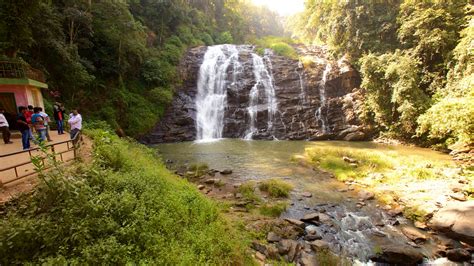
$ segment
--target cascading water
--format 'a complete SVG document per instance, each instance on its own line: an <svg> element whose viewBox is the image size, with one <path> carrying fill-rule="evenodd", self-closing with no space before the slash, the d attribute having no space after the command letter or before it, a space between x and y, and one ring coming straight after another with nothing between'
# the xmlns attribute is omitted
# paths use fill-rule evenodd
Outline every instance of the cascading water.
<svg viewBox="0 0 474 266"><path fill-rule="evenodd" d="M197 112L196 117L197 140L206 141L221 138L224 124L224 115L227 102L227 70L232 63L234 67L239 66L238 59L238 49L233 45L209 46L205 54L203 62L200 67L197 87L198 91L196 99L196 108ZM233 80L237 79L235 72L234 73Z"/></svg>
<svg viewBox="0 0 474 266"><path fill-rule="evenodd" d="M257 116L259 109L266 108L268 112L267 127L267 132L272 132L274 119L277 108L277 103L275 95L275 90L272 72L272 66L267 49L263 58L257 54L253 53L252 54L253 72L255 79L255 83L249 94L249 106L247 110L249 114L250 120L249 128L245 137L246 140L251 140L257 129ZM263 89L265 95L266 103L266 107L261 107L258 102L259 98L259 89Z"/></svg>
<svg viewBox="0 0 474 266"><path fill-rule="evenodd" d="M323 73L322 79L318 87L319 89L320 101L320 105L316 112L316 116L318 120L321 123L322 133L326 133L330 130L328 126L327 115L328 114L323 114L324 110L328 108L326 108L326 86L327 80L329 75L332 70L332 65L328 62Z"/></svg>
<svg viewBox="0 0 474 266"><path fill-rule="evenodd" d="M298 67L295 71L298 75L299 77L299 81L301 90L300 97L301 105L306 105L307 101L307 97L305 88L304 83L303 77L304 73L304 67L302 62L300 61L299 60Z"/></svg>

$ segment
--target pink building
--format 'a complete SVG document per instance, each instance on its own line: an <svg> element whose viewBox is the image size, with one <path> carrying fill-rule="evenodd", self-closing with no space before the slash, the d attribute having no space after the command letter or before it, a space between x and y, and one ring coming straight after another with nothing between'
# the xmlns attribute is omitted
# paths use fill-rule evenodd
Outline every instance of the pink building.
<svg viewBox="0 0 474 266"><path fill-rule="evenodd" d="M42 72L34 69L23 63L18 61L0 61L0 107L4 108L6 112L10 116L10 120L14 121L14 117L18 111L18 107L31 105L37 107L44 107L44 104L41 89L45 89L49 87L45 82L44 76Z"/></svg>

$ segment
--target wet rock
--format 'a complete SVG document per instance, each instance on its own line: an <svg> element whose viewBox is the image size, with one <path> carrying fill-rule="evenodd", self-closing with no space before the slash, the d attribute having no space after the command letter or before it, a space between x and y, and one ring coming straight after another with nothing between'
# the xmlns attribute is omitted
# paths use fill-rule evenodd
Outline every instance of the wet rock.
<svg viewBox="0 0 474 266"><path fill-rule="evenodd" d="M472 257L469 251L468 251L464 249L459 248L455 249L452 249L447 251L446 253L446 257L450 260L456 262L470 262Z"/></svg>
<svg viewBox="0 0 474 266"><path fill-rule="evenodd" d="M375 195L373 192L366 191L362 191L358 193L358 198L360 198L362 200L370 200L374 199Z"/></svg>
<svg viewBox="0 0 474 266"><path fill-rule="evenodd" d="M435 230L440 231L451 237L455 239L461 240L471 245L474 245L474 219L471 217L474 217L474 201L467 201L465 202L454 202L450 203L445 207L441 209L434 215L429 224L431 228Z"/></svg>
<svg viewBox="0 0 474 266"><path fill-rule="evenodd" d="M301 195L304 197L308 198L312 197L312 193L308 192L303 192Z"/></svg>
<svg viewBox="0 0 474 266"><path fill-rule="evenodd" d="M208 179L203 182L206 184L218 184L221 180L217 178L210 178L212 179Z"/></svg>
<svg viewBox="0 0 474 266"><path fill-rule="evenodd" d="M222 171L220 171L220 174L225 175L229 175L233 173L234 172L230 169L226 169Z"/></svg>
<svg viewBox="0 0 474 266"><path fill-rule="evenodd" d="M305 223L302 221L294 219L288 218L283 219L293 225L297 226L301 228L304 228L305 227Z"/></svg>
<svg viewBox="0 0 474 266"><path fill-rule="evenodd" d="M281 239L281 237L274 232L269 232L267 236L267 241L271 243L280 241Z"/></svg>
<svg viewBox="0 0 474 266"><path fill-rule="evenodd" d="M396 244L389 245L385 245L381 246L381 253L372 256L371 259L372 261L392 264L409 265L415 265L422 262L423 258L422 253L418 250L412 247L408 246L403 246Z"/></svg>
<svg viewBox="0 0 474 266"><path fill-rule="evenodd" d="M313 241L322 239L322 237L320 235L316 234L309 234L305 236L304 239L304 240L309 241Z"/></svg>
<svg viewBox="0 0 474 266"><path fill-rule="evenodd" d="M401 230L404 235L408 238L413 241L417 244L420 244L425 242L427 238L426 235L417 229L412 227L408 227L406 226L401 229Z"/></svg>
<svg viewBox="0 0 474 266"><path fill-rule="evenodd" d="M324 213L319 213L319 221L322 223L327 224L331 223L332 220L330 216Z"/></svg>

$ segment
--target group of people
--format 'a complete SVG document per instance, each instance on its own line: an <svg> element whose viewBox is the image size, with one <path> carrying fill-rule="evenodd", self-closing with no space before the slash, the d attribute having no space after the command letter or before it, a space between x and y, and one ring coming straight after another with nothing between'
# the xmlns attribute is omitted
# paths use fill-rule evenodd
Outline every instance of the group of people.
<svg viewBox="0 0 474 266"><path fill-rule="evenodd" d="M27 150L30 149L30 141L37 143L41 142L52 141L49 132L49 126L51 121L49 115L43 111L42 107L34 107L30 105L28 107L22 106L18 107L19 112L16 121L16 127L21 133L23 150ZM82 128L82 118L77 109L73 109L71 114L69 116L68 123L70 126L70 135L71 139L76 139ZM53 109L58 135L64 134L64 128L65 110L63 106L59 104L55 104ZM5 144L9 144L13 143L10 139L11 134L9 130L9 124L4 114L5 110L0 107L0 130L2 133L3 139ZM35 139L33 132L36 132L37 136Z"/></svg>

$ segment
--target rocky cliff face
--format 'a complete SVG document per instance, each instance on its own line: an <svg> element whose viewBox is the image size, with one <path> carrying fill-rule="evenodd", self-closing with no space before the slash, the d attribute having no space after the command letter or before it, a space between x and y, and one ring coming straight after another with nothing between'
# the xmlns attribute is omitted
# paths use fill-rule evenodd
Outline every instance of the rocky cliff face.
<svg viewBox="0 0 474 266"><path fill-rule="evenodd" d="M149 143L185 141L203 137L202 130L220 130L217 136L228 138L308 140L329 139L361 140L366 138L363 126L358 117L358 112L362 99L359 74L343 59L336 62L327 60L326 51L320 47L309 48L302 46L295 47L300 55L304 58L303 62L273 54L270 50L266 50L264 55L258 55L252 46L229 46L199 47L189 50L181 64L180 71L183 81L181 88L177 90L175 98L160 122L150 134L144 137L143 141ZM223 117L216 116L215 112L224 112ZM201 67L206 59L207 69ZM214 125L209 129L203 128L210 124ZM215 97L220 97L216 107ZM209 60L214 60L210 66Z"/></svg>

